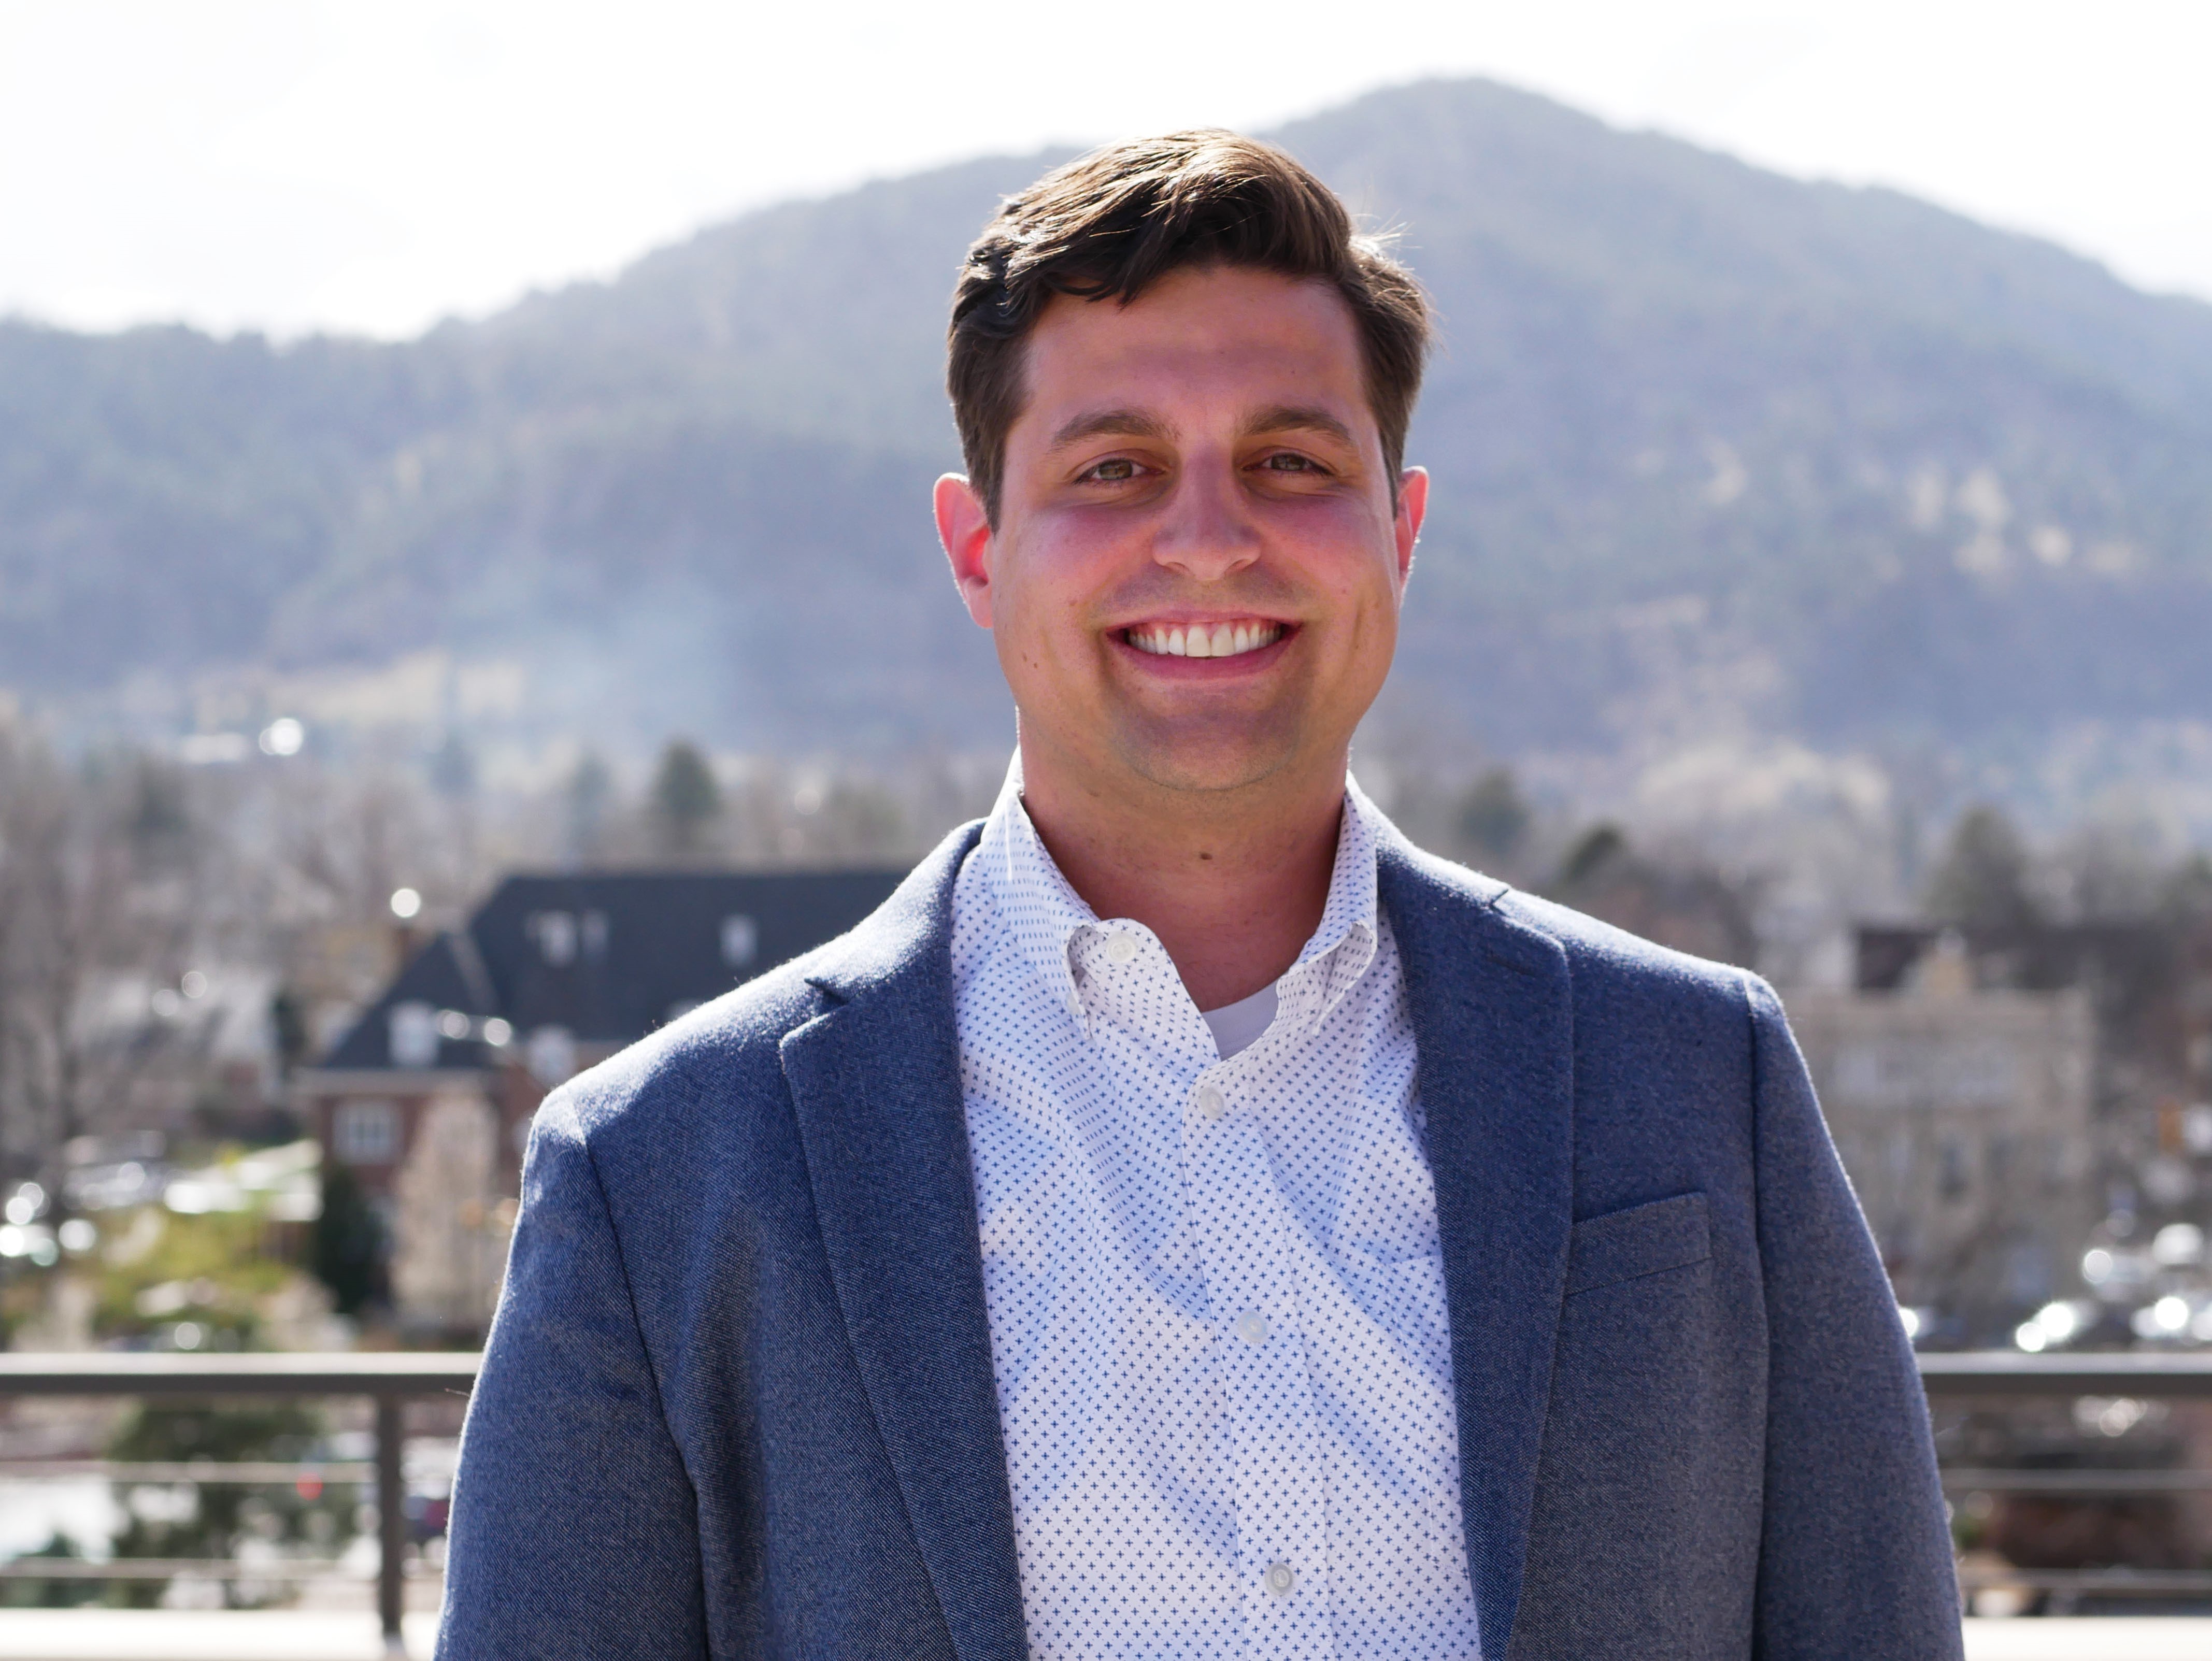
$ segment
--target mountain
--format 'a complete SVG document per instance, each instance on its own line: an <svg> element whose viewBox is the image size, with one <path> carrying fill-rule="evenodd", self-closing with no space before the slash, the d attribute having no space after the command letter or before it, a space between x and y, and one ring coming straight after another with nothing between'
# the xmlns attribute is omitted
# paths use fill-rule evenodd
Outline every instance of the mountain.
<svg viewBox="0 0 2212 1661"><path fill-rule="evenodd" d="M1784 736L1816 745L2033 754L2070 734L2212 722L2212 306L2135 292L2090 262L1888 191L1799 182L1491 83L1468 80L1382 92L1273 134L1399 240L1439 305L1444 331L1409 449L1438 482L1385 718L1508 755L1599 753L1721 730ZM410 342L216 340L180 328L87 337L18 322L0 326L0 683L53 706L179 728L207 707L205 691L352 664L364 672L426 649L520 665L530 690L507 727L634 745L675 728L746 749L872 754L1004 741L1006 707L987 642L954 604L926 517L927 481L957 458L940 387L943 314L958 255L996 202L1057 157L995 158L752 214L645 258L610 283L578 285Z"/></svg>

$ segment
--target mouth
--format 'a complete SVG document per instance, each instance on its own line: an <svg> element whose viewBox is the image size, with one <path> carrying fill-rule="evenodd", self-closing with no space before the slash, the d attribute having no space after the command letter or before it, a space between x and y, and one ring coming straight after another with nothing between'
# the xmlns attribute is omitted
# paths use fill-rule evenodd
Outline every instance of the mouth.
<svg viewBox="0 0 2212 1661"><path fill-rule="evenodd" d="M1217 658L1233 658L1263 650L1276 644L1290 632L1288 624L1255 617L1212 622L1135 624L1117 632L1133 649L1152 656Z"/></svg>

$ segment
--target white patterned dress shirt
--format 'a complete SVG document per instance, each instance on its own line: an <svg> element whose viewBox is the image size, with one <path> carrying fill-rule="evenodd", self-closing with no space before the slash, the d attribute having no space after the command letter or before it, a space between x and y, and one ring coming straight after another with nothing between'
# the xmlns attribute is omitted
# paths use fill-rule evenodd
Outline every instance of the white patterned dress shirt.
<svg viewBox="0 0 2212 1661"><path fill-rule="evenodd" d="M1480 1652L1461 1509L1458 1446L1435 1201L1415 1092L1415 1051L1400 963L1376 893L1377 809L1351 784L1321 927L1275 987L1277 1008L1264 1033L1226 1058L1157 937L1141 924L1097 918L1062 877L1021 806L1018 760L954 891L952 952L957 1028L997 1388L1030 1653L1036 1658L1478 1658Z"/></svg>

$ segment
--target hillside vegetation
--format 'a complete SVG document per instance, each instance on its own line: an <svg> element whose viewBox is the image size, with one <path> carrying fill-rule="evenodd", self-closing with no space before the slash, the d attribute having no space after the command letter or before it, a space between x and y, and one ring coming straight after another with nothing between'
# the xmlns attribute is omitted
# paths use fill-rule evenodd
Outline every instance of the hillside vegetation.
<svg viewBox="0 0 2212 1661"><path fill-rule="evenodd" d="M2084 260L1887 192L1796 182L1480 81L1382 92L1275 135L1386 226L1436 295L1446 327L1411 448L1438 481L1388 716L1501 755L1605 751L1669 734L1749 730L1833 745L2021 746L2086 724L2191 723L2212 714L2212 306L2139 294ZM940 388L942 315L957 255L997 200L1052 158L997 158L750 215L647 257L610 283L580 285L404 343L212 338L180 328L88 337L19 323L0 326L0 681L31 699L187 726L194 682L249 669L382 664L428 646L528 664L530 726L623 745L675 727L748 749L866 754L1000 741L1007 716L988 644L955 605L927 525L927 483L956 458Z"/></svg>

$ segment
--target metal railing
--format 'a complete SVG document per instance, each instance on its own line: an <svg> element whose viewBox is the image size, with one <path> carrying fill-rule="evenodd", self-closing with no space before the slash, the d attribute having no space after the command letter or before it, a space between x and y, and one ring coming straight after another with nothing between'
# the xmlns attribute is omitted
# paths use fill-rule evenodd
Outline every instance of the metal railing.
<svg viewBox="0 0 2212 1661"><path fill-rule="evenodd" d="M408 1398L471 1390L482 1359L474 1353L186 1355L100 1353L70 1355L0 1354L0 1396L243 1396L367 1397L375 1404L375 1458L367 1464L46 1462L0 1463L0 1475L77 1475L153 1481L289 1481L311 1472L327 1482L374 1478L380 1538L378 1609L387 1639L399 1633L404 1561L402 1407ZM1930 1397L2100 1396L2212 1399L2212 1353L2021 1354L2001 1351L1925 1354L1917 1359ZM1944 1470L1946 1490L2090 1496L2212 1490L2212 1470L2080 1470L2045 1472L1954 1468ZM1966 1583L2017 1586L2069 1596L2133 1591L2147 1595L2212 1595L2212 1572L2118 1570L2007 1571L1962 1574ZM311 1579L341 1573L337 1562L240 1563L232 1560L142 1560L125 1563L40 1559L36 1573L52 1579L167 1578L190 1571L253 1579Z"/></svg>
<svg viewBox="0 0 2212 1661"><path fill-rule="evenodd" d="M2094 1352L2064 1354L1984 1351L1926 1354L1918 1357L1922 1379L1932 1401L1948 1397L2112 1397L2139 1399L2212 1399L2212 1352ZM1952 1466L1942 1470L1946 1494L1998 1493L2081 1499L2212 1491L2212 1470L1998 1470ZM2069 1601L2083 1597L2212 1597L2212 1571L2121 1568L2043 1570L1961 1565L1959 1579L1966 1591L2006 1588L2046 1594Z"/></svg>
<svg viewBox="0 0 2212 1661"><path fill-rule="evenodd" d="M120 1475L147 1481L234 1481L293 1480L311 1471L328 1482L339 1470L348 1476L374 1472L379 1531L378 1613L387 1644L400 1634L404 1572L404 1404L410 1398L449 1392L466 1394L473 1386L482 1357L468 1353L258 1354L185 1355L103 1352L78 1355L0 1354L0 1397L366 1397L374 1404L374 1457L367 1466L242 1461L229 1466L88 1461L86 1474ZM339 1563L326 1561L245 1564L234 1560L128 1560L123 1564L58 1559L39 1561L35 1573L42 1579L164 1579L194 1571L237 1579L289 1580L331 1578L343 1573ZM34 1462L10 1462L9 1474L28 1474Z"/></svg>
<svg viewBox="0 0 2212 1661"><path fill-rule="evenodd" d="M2212 1351L2142 1352L2135 1351L2030 1354L2001 1350L1925 1353L1917 1356L1922 1378L1931 1397L2017 1395L2042 1396L2109 1395L2137 1397L2212 1397Z"/></svg>

